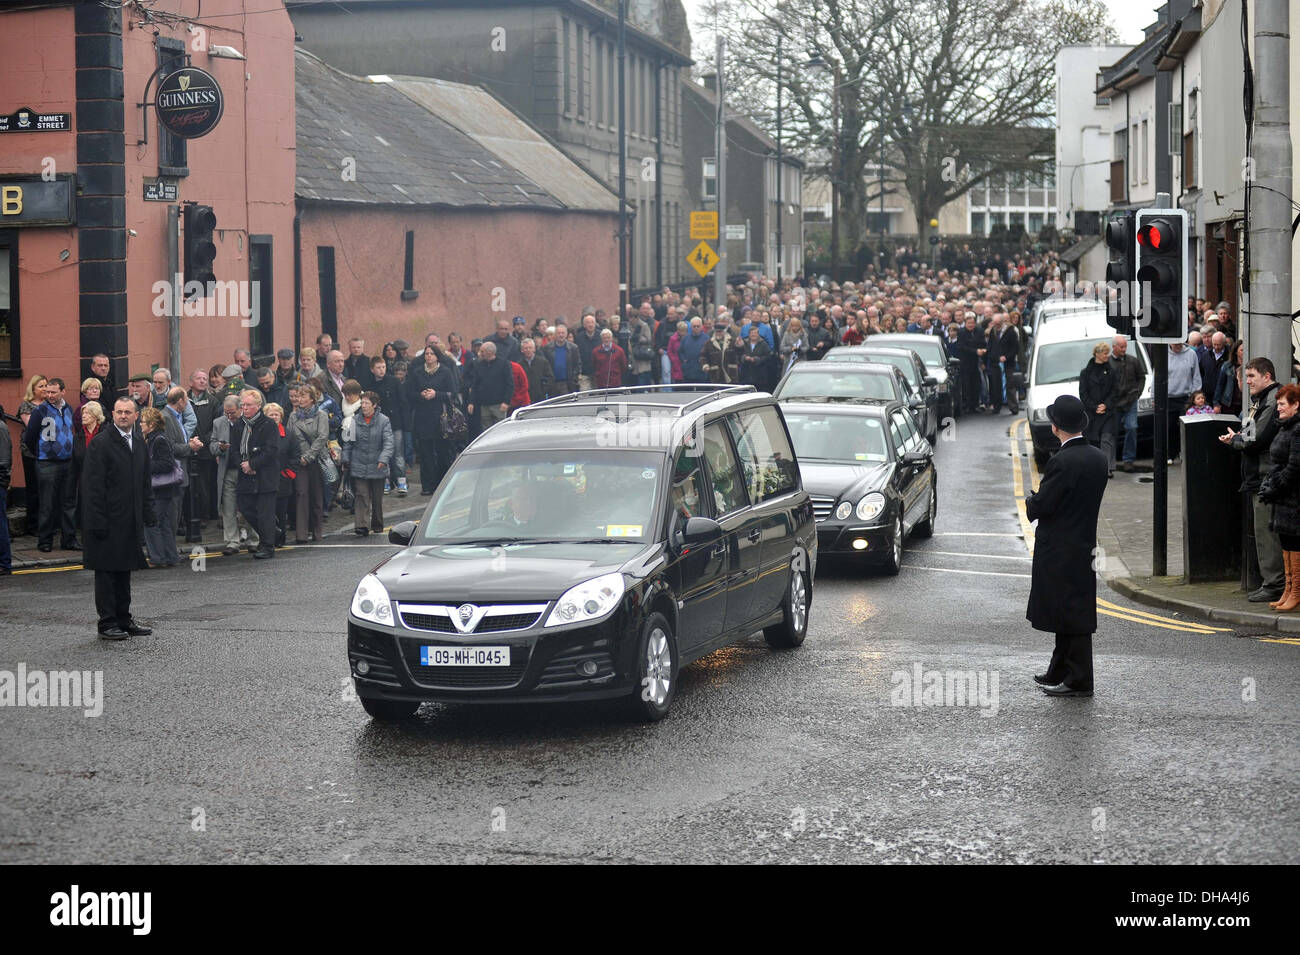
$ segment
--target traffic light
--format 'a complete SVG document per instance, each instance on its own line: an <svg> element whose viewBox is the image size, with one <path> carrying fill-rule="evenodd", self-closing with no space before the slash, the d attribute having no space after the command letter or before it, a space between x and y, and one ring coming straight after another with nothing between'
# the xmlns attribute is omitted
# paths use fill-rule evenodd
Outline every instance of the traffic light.
<svg viewBox="0 0 1300 955"><path fill-rule="evenodd" d="M1188 334L1187 319L1187 259L1188 253L1187 214L1184 210L1164 209L1142 209L1136 213L1136 274L1138 298L1138 336L1141 341L1163 343L1185 342Z"/></svg>
<svg viewBox="0 0 1300 955"><path fill-rule="evenodd" d="M1136 275L1134 222L1135 214L1131 211L1125 211L1107 221L1105 228L1105 239L1109 252L1109 259L1105 273L1108 293L1113 290L1115 294L1107 299L1107 322L1120 333L1130 337L1133 333L1134 303L1132 292Z"/></svg>
<svg viewBox="0 0 1300 955"><path fill-rule="evenodd" d="M192 282L200 283L204 292L197 297L205 297L211 283L215 281L213 267L216 251L214 240L216 218L212 208L205 205L185 205L184 210L184 281L187 287ZM192 297L187 291L186 298Z"/></svg>

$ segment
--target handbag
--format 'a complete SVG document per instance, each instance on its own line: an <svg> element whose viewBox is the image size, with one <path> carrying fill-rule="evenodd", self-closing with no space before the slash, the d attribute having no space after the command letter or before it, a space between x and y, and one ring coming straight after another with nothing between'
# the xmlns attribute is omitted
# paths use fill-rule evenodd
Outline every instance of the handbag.
<svg viewBox="0 0 1300 955"><path fill-rule="evenodd" d="M172 471L161 474L151 474L151 485L154 489L178 486L182 483L184 475L184 469L182 463L178 460L174 462Z"/></svg>
<svg viewBox="0 0 1300 955"><path fill-rule="evenodd" d="M440 418L440 429L443 439L451 439L460 437L466 434L468 430L468 423L465 414L456 404L449 402L443 408Z"/></svg>
<svg viewBox="0 0 1300 955"><path fill-rule="evenodd" d="M339 476L339 471L337 466L330 455L326 453L319 458L319 464L323 482L327 485L332 484L338 480Z"/></svg>

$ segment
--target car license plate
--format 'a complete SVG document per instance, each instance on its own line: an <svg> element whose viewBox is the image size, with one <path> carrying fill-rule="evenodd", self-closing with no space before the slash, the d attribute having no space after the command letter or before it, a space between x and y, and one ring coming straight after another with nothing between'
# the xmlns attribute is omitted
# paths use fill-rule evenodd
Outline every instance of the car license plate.
<svg viewBox="0 0 1300 955"><path fill-rule="evenodd" d="M510 663L510 646L449 647L441 646L425 646L420 648L420 661L422 666L491 666L508 667Z"/></svg>

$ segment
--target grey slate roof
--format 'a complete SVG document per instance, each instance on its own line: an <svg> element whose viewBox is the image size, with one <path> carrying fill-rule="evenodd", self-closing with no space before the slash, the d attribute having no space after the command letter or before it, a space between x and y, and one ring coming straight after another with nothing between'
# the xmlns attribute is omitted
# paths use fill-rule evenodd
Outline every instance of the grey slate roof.
<svg viewBox="0 0 1300 955"><path fill-rule="evenodd" d="M617 212L617 197L526 123L477 87L403 77L403 83L375 82L340 72L301 48L295 52L295 92L297 137L295 194L303 200L386 205L551 209ZM495 138L515 145L514 153L526 153L531 161L517 165L509 157L510 149L493 149L493 138L473 135L476 130L459 128L455 111L439 112L439 101L455 102L459 97L493 113ZM413 97L399 88L405 84L413 93L432 81L439 83L441 97ZM354 164L355 180L343 177L346 168Z"/></svg>

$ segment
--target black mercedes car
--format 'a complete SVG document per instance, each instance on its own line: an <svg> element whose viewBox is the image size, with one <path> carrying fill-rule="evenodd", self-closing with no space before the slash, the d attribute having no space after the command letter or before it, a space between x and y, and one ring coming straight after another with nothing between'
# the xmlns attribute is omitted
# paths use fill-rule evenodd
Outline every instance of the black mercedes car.
<svg viewBox="0 0 1300 955"><path fill-rule="evenodd" d="M856 398L882 402L895 401L908 404L914 395L905 375L898 369L887 363L857 361L833 362L829 356L817 362L798 362L787 371L773 391L773 396L780 400L798 400L806 398Z"/></svg>
<svg viewBox="0 0 1300 955"><path fill-rule="evenodd" d="M904 544L907 535L932 536L937 514L937 478L931 446L916 429L912 417L901 403L877 404L846 400L823 403L786 402L781 407L799 459L803 484L811 496L817 527L819 555L864 557L890 574L897 574L901 566Z"/></svg>
<svg viewBox="0 0 1300 955"><path fill-rule="evenodd" d="M668 714L680 667L760 628L772 647L797 648L807 633L817 542L811 499L800 483L798 463L777 402L748 386L670 385L583 392L524 407L474 440L444 477L421 520L394 526L389 540L404 546L359 581L348 614L348 659L357 694L372 717L394 720L412 716L423 701L472 702L571 700L622 697L641 718L656 720Z"/></svg>
<svg viewBox="0 0 1300 955"><path fill-rule="evenodd" d="M938 379L930 374L918 353L906 347L874 344L875 335L865 344L854 346L839 346L829 351L823 360L837 362L869 362L894 365L902 372L913 392L907 402L922 432L932 445L936 444L940 425L940 394L938 390Z"/></svg>

